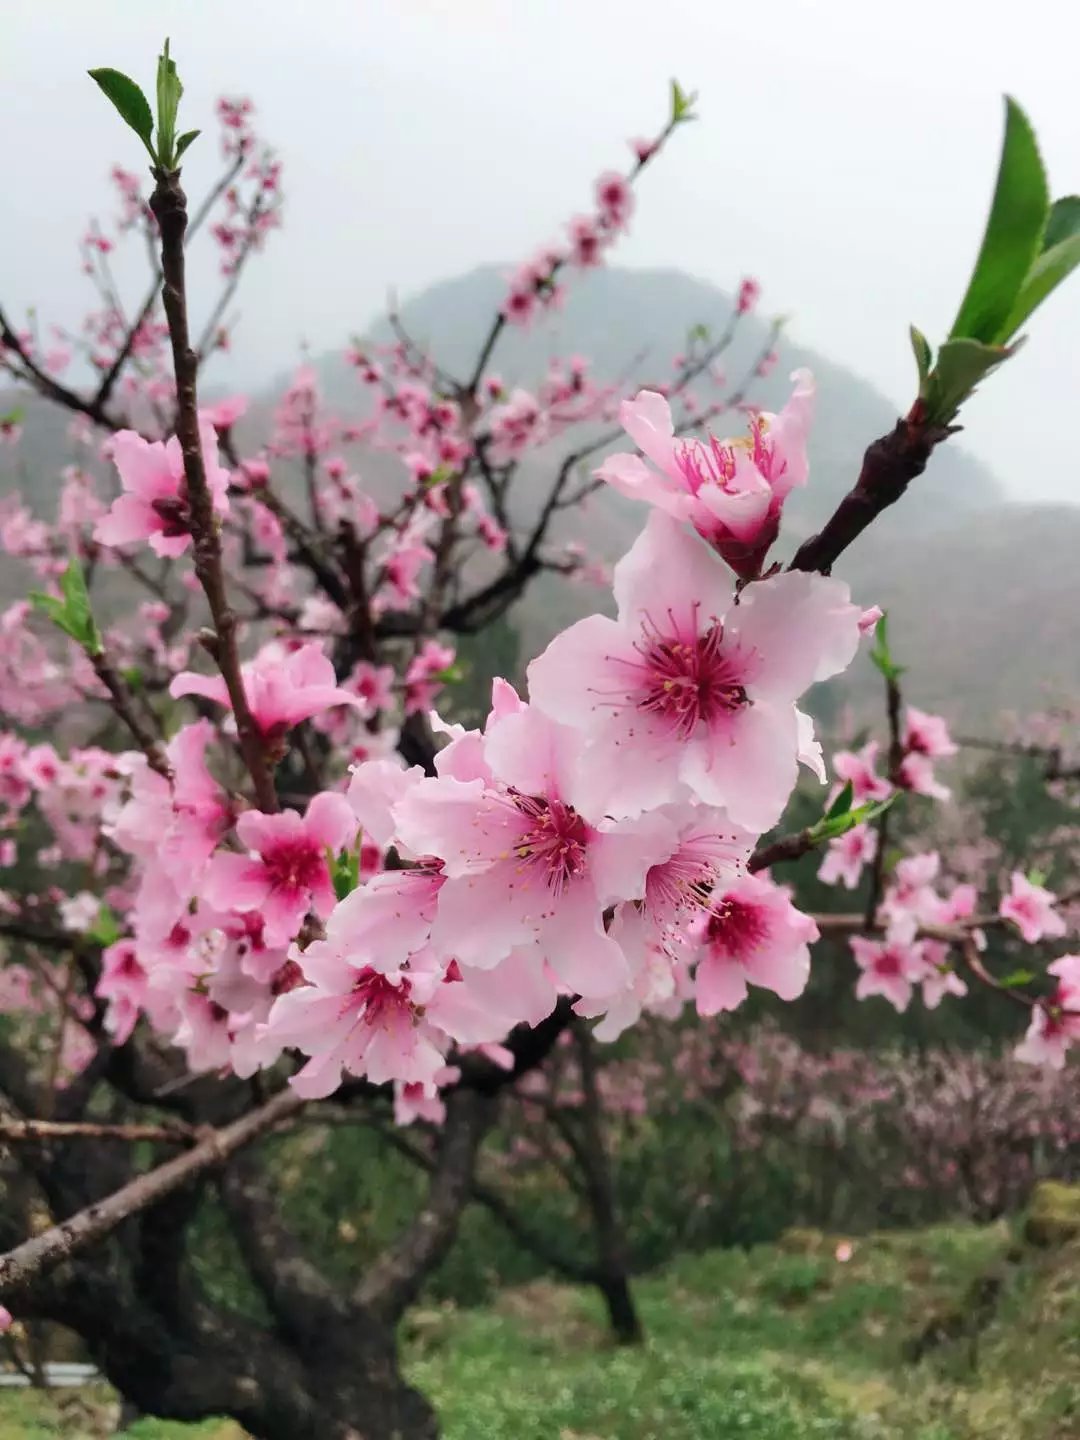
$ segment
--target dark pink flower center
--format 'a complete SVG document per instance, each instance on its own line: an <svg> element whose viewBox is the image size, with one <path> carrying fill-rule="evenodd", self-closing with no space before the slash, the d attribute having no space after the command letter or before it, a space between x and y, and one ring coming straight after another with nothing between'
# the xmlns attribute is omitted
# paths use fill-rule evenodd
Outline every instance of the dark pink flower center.
<svg viewBox="0 0 1080 1440"><path fill-rule="evenodd" d="M585 869L589 831L587 825L574 808L559 801L511 791L512 802L529 823L515 846L515 853L518 858L540 868L550 889L557 895Z"/></svg>
<svg viewBox="0 0 1080 1440"><path fill-rule="evenodd" d="M687 639L664 637L653 629L636 647L641 657L642 679L637 701L638 708L667 722L680 738L689 738L700 722L707 725L749 703L743 681L743 670L738 652L725 651L723 625L714 623L703 633Z"/></svg>
<svg viewBox="0 0 1080 1440"><path fill-rule="evenodd" d="M748 954L757 948L766 940L769 931L768 916L761 906L748 904L735 897L724 897L715 901L706 929L706 938L710 947L735 957Z"/></svg>
<svg viewBox="0 0 1080 1440"><path fill-rule="evenodd" d="M736 469L735 453L731 445L722 443L710 434L707 443L695 440L686 441L674 448L675 464L692 494L696 495L702 486L714 483L722 489L726 488L734 477Z"/></svg>
<svg viewBox="0 0 1080 1440"><path fill-rule="evenodd" d="M371 968L367 968L359 972L349 1000L349 1007L361 1011L364 1022L370 1025L376 1025L392 1017L395 1013L410 1009L409 998L411 987L408 979L402 978L399 984L394 984L383 974Z"/></svg>
<svg viewBox="0 0 1080 1440"><path fill-rule="evenodd" d="M321 851L307 838L280 844L262 858L274 887L293 891L314 889L322 878L325 863Z"/></svg>
<svg viewBox="0 0 1080 1440"><path fill-rule="evenodd" d="M162 522L162 534L169 538L190 534L190 508L184 487L176 496L159 498L151 502L151 507Z"/></svg>
<svg viewBox="0 0 1080 1440"><path fill-rule="evenodd" d="M874 963L874 968L879 975L888 978L901 978L904 972L903 960L901 956L896 950L888 947L881 951Z"/></svg>

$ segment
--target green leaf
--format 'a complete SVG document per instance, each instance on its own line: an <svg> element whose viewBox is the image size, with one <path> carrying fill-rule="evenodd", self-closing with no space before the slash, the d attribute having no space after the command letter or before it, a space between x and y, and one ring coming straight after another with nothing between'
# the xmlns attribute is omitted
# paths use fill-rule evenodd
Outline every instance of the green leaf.
<svg viewBox="0 0 1080 1440"><path fill-rule="evenodd" d="M73 557L61 578L60 583L62 598L35 591L28 596L33 606L47 617L92 656L102 655L104 649L101 637L93 617L81 564Z"/></svg>
<svg viewBox="0 0 1080 1440"><path fill-rule="evenodd" d="M671 124L676 125L696 118L692 112L694 104L697 98L696 92L685 92L676 79L671 80Z"/></svg>
<svg viewBox="0 0 1080 1440"><path fill-rule="evenodd" d="M115 915L108 905L103 903L93 924L88 929L86 933L87 938L95 942L104 948L114 943L120 938L121 930Z"/></svg>
<svg viewBox="0 0 1080 1440"><path fill-rule="evenodd" d="M174 151L177 112L183 88L178 76L175 63L169 54L169 41L167 37L158 60L157 77L157 92L158 164L165 169L174 169L177 157Z"/></svg>
<svg viewBox="0 0 1080 1440"><path fill-rule="evenodd" d="M919 377L920 395L924 393L927 381L932 365L932 350L924 335L912 324L909 328L911 342L917 365Z"/></svg>
<svg viewBox="0 0 1080 1440"><path fill-rule="evenodd" d="M339 855L335 856L331 850L327 848L327 858L336 897L339 901L343 900L356 889L359 883L359 870L361 841L359 835L355 845L352 849L342 851Z"/></svg>
<svg viewBox="0 0 1080 1440"><path fill-rule="evenodd" d="M941 346L935 367L928 380L927 400L932 420L948 425L955 417L962 404L971 395L982 380L1015 352L1021 341L1010 346L986 345L977 340L965 339L950 339Z"/></svg>
<svg viewBox="0 0 1080 1440"><path fill-rule="evenodd" d="M849 782L825 815L809 829L811 842L816 845L841 836L851 830L880 816L891 806L895 799L895 793L881 802L868 802L851 810L850 805L852 786ZM847 809L839 808L846 797Z"/></svg>
<svg viewBox="0 0 1080 1440"><path fill-rule="evenodd" d="M873 647L870 652L871 661L886 680L895 681L903 674L905 668L896 664L891 655L888 634L888 614L883 612L875 627Z"/></svg>
<svg viewBox="0 0 1080 1440"><path fill-rule="evenodd" d="M121 72L107 67L88 71L88 73L111 102L124 120L143 142L152 159L156 159L152 143L153 117L149 104L139 85Z"/></svg>
<svg viewBox="0 0 1080 1440"><path fill-rule="evenodd" d="M1066 196L1055 201L1051 207L1044 234L1042 248L1043 254L1060 243L1071 238L1080 232L1080 196Z"/></svg>
<svg viewBox="0 0 1080 1440"><path fill-rule="evenodd" d="M432 678L444 684L456 683L463 679L464 671L458 663L453 663L434 673Z"/></svg>
<svg viewBox="0 0 1080 1440"><path fill-rule="evenodd" d="M825 819L833 819L850 813L853 796L853 782L848 781L827 811Z"/></svg>
<svg viewBox="0 0 1080 1440"><path fill-rule="evenodd" d="M176 145L175 159L177 163L189 147L201 132L198 128L184 133L178 139Z"/></svg>
<svg viewBox="0 0 1080 1440"><path fill-rule="evenodd" d="M23 422L25 412L23 408L18 406L0 416L0 426L11 427L19 425Z"/></svg>
<svg viewBox="0 0 1080 1440"><path fill-rule="evenodd" d="M1000 985L1011 988L1028 985L1037 978L1034 972L1024 969L1018 969L1011 972L999 981Z"/></svg>
<svg viewBox="0 0 1080 1440"><path fill-rule="evenodd" d="M1011 338L1037 308L1068 276L1080 263L1080 233L1076 233L1041 253L1032 267L1016 300L1014 307L1003 328L1005 339Z"/></svg>
<svg viewBox="0 0 1080 1440"><path fill-rule="evenodd" d="M1005 325L1041 246L1050 206L1046 177L1032 127L1021 109L1011 97L1006 97L1006 124L996 188L987 225L972 277L949 337L993 344L1003 338Z"/></svg>
<svg viewBox="0 0 1080 1440"><path fill-rule="evenodd" d="M703 323L699 322L689 329L687 340L688 346L692 346L696 342L700 341L704 343L709 341L710 333L709 327Z"/></svg>
<svg viewBox="0 0 1080 1440"><path fill-rule="evenodd" d="M854 809L849 813L855 824L861 824L869 822L879 817L889 809L896 799L896 792L882 800L866 803Z"/></svg>

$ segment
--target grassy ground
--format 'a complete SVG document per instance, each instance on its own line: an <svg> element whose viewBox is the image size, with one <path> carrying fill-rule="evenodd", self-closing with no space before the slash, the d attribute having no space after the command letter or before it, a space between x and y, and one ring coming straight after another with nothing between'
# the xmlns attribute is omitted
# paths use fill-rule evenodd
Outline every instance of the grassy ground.
<svg viewBox="0 0 1080 1440"><path fill-rule="evenodd" d="M612 1350L592 1295L544 1283L508 1293L491 1309L476 1312L418 1311L410 1321L407 1343L411 1379L433 1397L443 1418L445 1440L796 1440L1080 1440L1080 1248L1022 1254L1004 1226L981 1229L954 1227L860 1239L846 1264L836 1259L836 1241L810 1233L791 1235L782 1246L684 1257L637 1287L650 1342L641 1351ZM0 1392L0 1440L92 1437L91 1420L56 1424L55 1412L23 1393ZM143 1420L130 1434L140 1440L239 1440L234 1427L214 1425L192 1430ZM916 1363L910 1359L911 1342L932 1327L946 1336Z"/></svg>

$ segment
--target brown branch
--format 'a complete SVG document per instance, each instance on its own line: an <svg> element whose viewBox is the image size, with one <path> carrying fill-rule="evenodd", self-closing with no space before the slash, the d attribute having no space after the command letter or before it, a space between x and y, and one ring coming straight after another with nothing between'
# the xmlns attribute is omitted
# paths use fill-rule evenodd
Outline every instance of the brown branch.
<svg viewBox="0 0 1080 1440"><path fill-rule="evenodd" d="M227 688L237 728L239 746L252 781L258 808L267 813L278 809L272 770L263 740L250 709L243 682L236 638L236 617L229 604L225 581L219 530L208 485L199 431L197 387L198 357L191 348L186 290L184 240L187 223L186 198L177 172L157 171L150 204L160 229L164 304L169 328L177 390L177 433L183 454L196 573L205 592L215 631L214 656Z"/></svg>
<svg viewBox="0 0 1080 1440"><path fill-rule="evenodd" d="M143 1142L185 1144L196 1138L195 1130L180 1122L162 1125L140 1123L112 1124L93 1122L59 1122L31 1119L14 1119L0 1118L0 1140L8 1143L43 1142L72 1139L113 1140L131 1143Z"/></svg>
<svg viewBox="0 0 1080 1440"><path fill-rule="evenodd" d="M91 402L92 408L99 413L104 411L123 369L131 355L137 338L150 315L158 297L161 276L159 271L155 275L148 293L141 307L111 365L104 375Z"/></svg>
<svg viewBox="0 0 1080 1440"><path fill-rule="evenodd" d="M6 1303L30 1288L38 1277L108 1236L126 1220L152 1206L302 1108L304 1101L289 1087L258 1108L224 1128L213 1132L184 1154L142 1174L117 1191L0 1256L0 1295Z"/></svg>
<svg viewBox="0 0 1080 1440"><path fill-rule="evenodd" d="M151 768L168 781L172 781L173 771L163 747L157 737L137 712L131 691L103 651L89 656L96 675L109 694L113 709L128 728L144 753Z"/></svg>
<svg viewBox="0 0 1080 1440"><path fill-rule="evenodd" d="M439 1136L439 1150L435 1161L428 1195L418 1214L395 1243L385 1250L373 1263L355 1291L354 1302L382 1319L395 1319L418 1292L426 1275L435 1267L452 1244L462 1212L468 1202L479 1144L494 1118L494 1105L490 1098L458 1088L447 1095L447 1116Z"/></svg>
<svg viewBox="0 0 1080 1440"><path fill-rule="evenodd" d="M757 873L779 863L797 860L821 843L815 839L811 826L798 831L782 836L775 840L758 846L751 855L747 863L748 873Z"/></svg>
<svg viewBox="0 0 1080 1440"><path fill-rule="evenodd" d="M901 695L896 676L886 674L885 679L886 708L889 728L888 778L893 787L900 788L900 769L904 755L900 723ZM865 912L868 925L874 921L884 888L886 855L889 838L891 807L882 812L876 823L877 844L870 874L870 881Z"/></svg>
<svg viewBox="0 0 1080 1440"><path fill-rule="evenodd" d="M923 400L917 400L906 417L898 420L893 432L874 441L866 450L857 483L843 499L822 530L801 544L788 569L828 574L839 555L886 509L902 497L909 483L923 473L933 449L955 431L955 427L931 423Z"/></svg>
<svg viewBox="0 0 1080 1440"><path fill-rule="evenodd" d="M488 1211L522 1248L533 1254L546 1265L576 1283L597 1284L601 1275L598 1268L573 1259L548 1242L546 1238L532 1229L501 1193L479 1180L473 1179L468 1198ZM435 1158L393 1128L369 1121L385 1142L415 1165L430 1174L436 1166Z"/></svg>
<svg viewBox="0 0 1080 1440"><path fill-rule="evenodd" d="M4 350L12 351L17 358L21 369L11 369L12 375L28 384L45 398L65 408L84 415L96 424L112 431L123 428L124 421L105 412L104 408L60 383L37 365L25 348L0 308L0 359Z"/></svg>

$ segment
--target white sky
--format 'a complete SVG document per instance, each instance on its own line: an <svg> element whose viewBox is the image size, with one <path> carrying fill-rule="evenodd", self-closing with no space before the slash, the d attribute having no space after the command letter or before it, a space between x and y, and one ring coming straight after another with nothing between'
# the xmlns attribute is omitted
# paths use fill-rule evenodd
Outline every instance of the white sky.
<svg viewBox="0 0 1080 1440"><path fill-rule="evenodd" d="M13 311L36 302L41 319L75 323L85 307L72 243L88 213L112 213L103 178L114 159L137 169L141 152L83 73L89 66L114 65L152 88L154 56L167 32L186 87L181 126L214 130L210 105L219 92L252 94L262 128L284 157L288 219L245 283L236 364L247 378L263 378L289 365L302 338L318 350L340 345L379 309L391 283L403 294L484 261L521 259L587 203L592 176L627 159L624 139L662 124L669 76L700 92L700 123L685 128L643 183L632 234L617 254L621 264L678 266L729 288L748 270L763 280L767 310L791 315L791 334L873 380L899 404L911 401L914 371L905 333L913 320L936 342L953 316L981 234L1000 139L1002 91L1014 93L1034 120L1055 195L1080 190L1080 119L1076 75L1080 12L1065 0L660 0L87 0L4 0L0 28L0 134L4 135L3 211L0 215L0 295ZM1060 437L1080 398L1080 274L1030 324L1030 344L967 410L966 444L989 462L1016 498L1069 499L1080 495L1080 460ZM192 195L211 177L217 142L198 141L184 170Z"/></svg>

